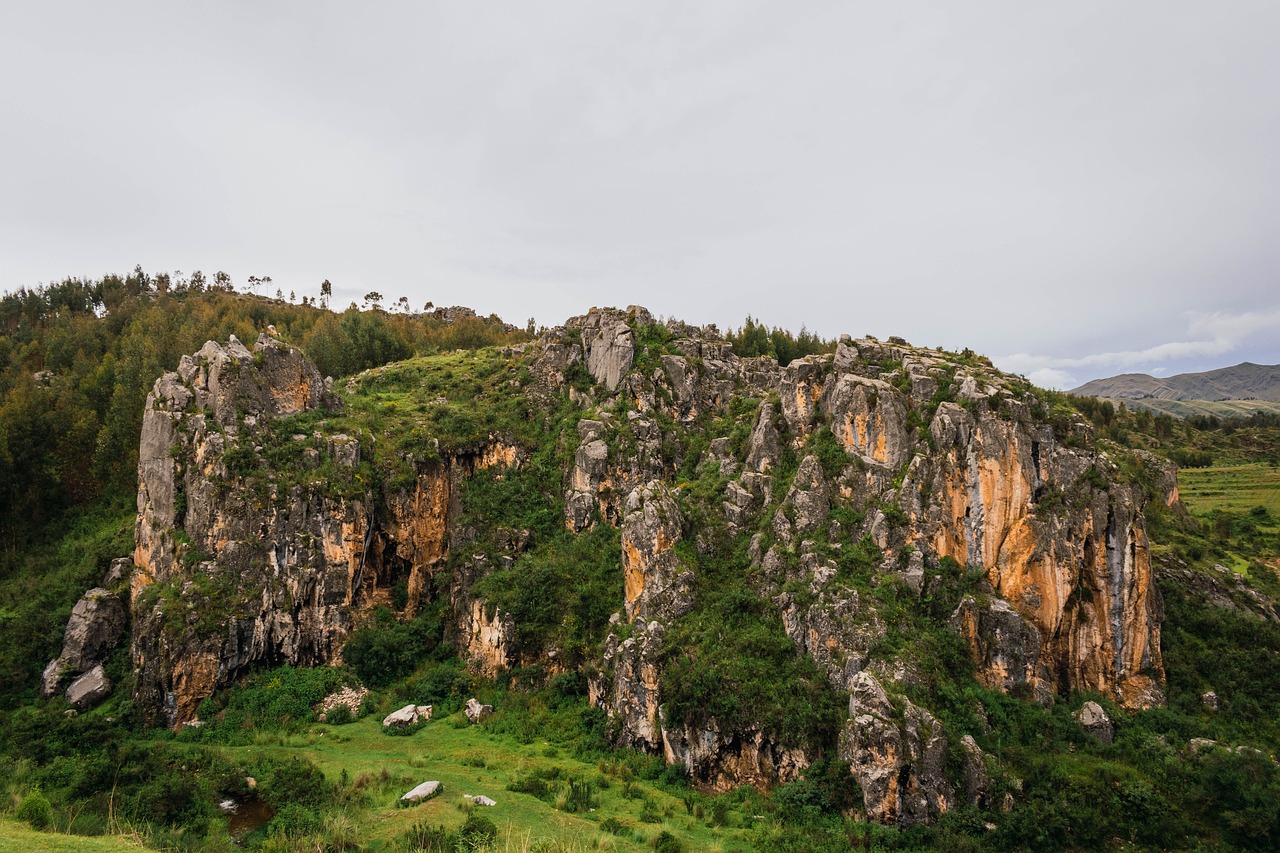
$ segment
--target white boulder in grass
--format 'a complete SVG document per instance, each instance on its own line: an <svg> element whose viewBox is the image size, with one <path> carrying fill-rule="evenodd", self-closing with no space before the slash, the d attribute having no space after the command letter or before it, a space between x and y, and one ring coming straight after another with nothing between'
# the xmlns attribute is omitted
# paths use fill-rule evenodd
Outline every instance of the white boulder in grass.
<svg viewBox="0 0 1280 853"><path fill-rule="evenodd" d="M467 700L464 709L465 714L470 723L475 724L480 724L486 721L493 713L493 705L482 704L473 697Z"/></svg>
<svg viewBox="0 0 1280 853"><path fill-rule="evenodd" d="M497 804L495 800L483 795L478 795L474 796L470 795L464 795L464 797L472 802L472 804L482 806L496 806Z"/></svg>
<svg viewBox="0 0 1280 853"><path fill-rule="evenodd" d="M423 782L419 785L402 796L401 800L406 803L411 804L428 800L440 793L441 789L441 783L435 780Z"/></svg>
<svg viewBox="0 0 1280 853"><path fill-rule="evenodd" d="M404 728L430 719L433 711L433 706L429 705L422 706L409 704L385 717L382 723L384 727Z"/></svg>

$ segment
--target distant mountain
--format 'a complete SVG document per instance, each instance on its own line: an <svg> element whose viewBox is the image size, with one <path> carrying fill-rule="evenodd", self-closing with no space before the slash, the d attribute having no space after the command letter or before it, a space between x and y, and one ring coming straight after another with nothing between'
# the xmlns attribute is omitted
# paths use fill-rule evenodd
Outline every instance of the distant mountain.
<svg viewBox="0 0 1280 853"><path fill-rule="evenodd" d="M1089 382L1072 390L1071 394L1120 400L1167 401L1263 401L1280 404L1280 365L1261 365L1245 362L1234 366L1198 373L1188 373L1159 378L1144 374L1125 374Z"/></svg>

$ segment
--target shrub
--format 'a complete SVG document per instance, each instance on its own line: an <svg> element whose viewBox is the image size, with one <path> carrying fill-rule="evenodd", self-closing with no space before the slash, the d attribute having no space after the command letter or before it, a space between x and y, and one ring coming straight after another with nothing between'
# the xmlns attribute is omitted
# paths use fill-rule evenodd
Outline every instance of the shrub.
<svg viewBox="0 0 1280 853"><path fill-rule="evenodd" d="M35 829L42 830L48 827L53 821L53 810L49 801L39 788L34 788L24 796L16 815L19 820L25 821Z"/></svg>
<svg viewBox="0 0 1280 853"><path fill-rule="evenodd" d="M471 813L457 834L457 842L458 848L465 851L480 850L488 846L497 836L497 828L493 821L486 817L477 813Z"/></svg>
<svg viewBox="0 0 1280 853"><path fill-rule="evenodd" d="M679 839L674 836L669 832L664 830L655 837L653 844L655 853L683 853L683 846Z"/></svg>
<svg viewBox="0 0 1280 853"><path fill-rule="evenodd" d="M272 836L282 836L290 838L296 838L310 834L317 831L321 828L321 821L314 811L298 803L287 803L279 809L269 823L268 834Z"/></svg>
<svg viewBox="0 0 1280 853"><path fill-rule="evenodd" d="M424 823L417 823L399 838L399 847L407 853L454 853L456 845L454 836L442 826L430 826Z"/></svg>

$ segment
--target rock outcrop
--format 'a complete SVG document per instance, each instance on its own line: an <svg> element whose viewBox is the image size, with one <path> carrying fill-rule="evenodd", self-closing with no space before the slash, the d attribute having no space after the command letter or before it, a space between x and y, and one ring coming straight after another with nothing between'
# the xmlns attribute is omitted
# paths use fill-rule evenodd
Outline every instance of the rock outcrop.
<svg viewBox="0 0 1280 853"><path fill-rule="evenodd" d="M103 700L111 693L112 685L102 665L98 664L88 671L74 680L67 689L65 695L68 702L77 708L83 710L92 706Z"/></svg>
<svg viewBox="0 0 1280 853"><path fill-rule="evenodd" d="M66 678L88 672L101 663L120 641L126 629L128 616L125 604L120 596L101 588L94 588L85 593L74 607L65 631L61 653L47 665L42 676L41 695L46 698L55 695Z"/></svg>
<svg viewBox="0 0 1280 853"><path fill-rule="evenodd" d="M841 732L839 752L841 760L850 762L851 771L862 789L866 814L876 822L906 825L930 821L956 806L954 790L945 773L947 742L942 726L931 714L902 697L900 712L895 708L881 684L870 672L864 671L855 676L849 703L849 718Z"/></svg>
<svg viewBox="0 0 1280 853"><path fill-rule="evenodd" d="M902 694L927 678L894 611L959 601L953 612L930 615L966 640L982 684L1042 702L1078 689L1097 691L1124 708L1142 708L1162 702L1161 600L1154 584L1142 507L1150 499L1178 505L1171 470L1152 457L1112 458L1099 447L1087 420L1049 406L1024 380L999 373L980 357L914 348L899 340L841 339L833 353L807 355L784 366L767 357L740 358L714 328L665 323L634 307L591 311L543 333L537 342L504 350L503 392L518 400L522 416L555 425L545 444L518 446L497 437L445 454L430 434L392 465L379 445L396 429L418 430L414 417L390 406L381 432L325 424L341 403L299 351L264 336L253 348L210 343L157 381L144 414L135 566L131 587L139 703L153 719L174 726L192 718L197 703L253 665L335 663L347 636L375 606L393 607L404 618L444 599L448 638L474 673L495 679L511 668L552 677L576 668L585 677L591 703L605 711L612 741L685 765L698 785L715 790L789 782L836 742L831 721L824 742L797 742L743 708L731 719L700 714L697 726L668 723L662 692L672 645L709 605L708 584L728 583L759 607L769 631L848 707L837 749L863 790L865 813L878 822L928 822L964 801L982 803L992 789L989 759L972 739L958 741L965 760L947 777L947 735L938 719ZM595 612L589 643L529 645L516 608L485 599L486 579L536 558L548 539L600 535L619 551L614 600ZM496 517L460 522L463 485L478 469L519 467L525 459L558 460L537 493L564 512L545 525Z"/></svg>
<svg viewBox="0 0 1280 853"><path fill-rule="evenodd" d="M471 452L432 459L428 445L411 484L386 491L383 504L376 504L360 437L317 431L294 433L281 426L305 411L336 415L342 404L299 350L262 335L252 351L233 338L225 347L211 342L158 380L147 400L140 443L138 517L131 594L134 625L131 650L138 683L137 697L148 719L174 727L193 718L199 702L252 666L263 664L317 665L337 661L350 630L374 607L392 605L392 587L401 583L408 594L405 615L412 615L433 573L447 557L460 482L482 467L518 465L517 450L496 440ZM288 467L272 466L263 456L266 446L279 447Z"/></svg>
<svg viewBox="0 0 1280 853"><path fill-rule="evenodd" d="M1086 701L1076 713L1075 718L1088 733L1103 743L1111 743L1114 738L1114 723L1098 703L1093 701Z"/></svg>

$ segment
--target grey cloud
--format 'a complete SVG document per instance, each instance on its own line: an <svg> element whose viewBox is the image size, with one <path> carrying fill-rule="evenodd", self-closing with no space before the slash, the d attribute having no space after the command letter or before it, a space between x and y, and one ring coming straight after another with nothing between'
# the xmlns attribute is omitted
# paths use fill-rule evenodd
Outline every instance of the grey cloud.
<svg viewBox="0 0 1280 853"><path fill-rule="evenodd" d="M1024 355L1020 370L1063 370L1083 380L1176 340L1187 343L1176 366L1213 367L1221 356L1280 359L1260 336L1188 327L1186 314L1242 316L1280 311L1273 272L1280 264L1273 223L1280 220L1280 103L1271 92L1280 70L1271 35L1280 30L1280 7L1266 3L623 3L455 4L235 3L206 5L129 2L112 4L24 4L7 11L0 32L0 106L9 132L0 137L0 289L133 267L269 274L286 289L312 293L324 277L355 299L370 289L552 323L591 305L645 303L657 313L728 325L750 314L793 329L902 335L918 343ZM1219 336L1242 341L1237 349L1212 350Z"/></svg>

